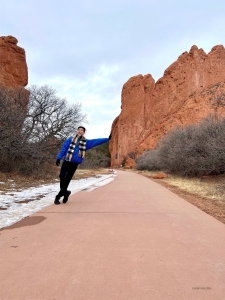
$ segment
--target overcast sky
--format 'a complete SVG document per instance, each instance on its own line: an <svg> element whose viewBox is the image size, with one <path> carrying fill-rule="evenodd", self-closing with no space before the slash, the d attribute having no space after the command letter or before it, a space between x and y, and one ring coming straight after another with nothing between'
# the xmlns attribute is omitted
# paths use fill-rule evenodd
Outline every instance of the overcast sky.
<svg viewBox="0 0 225 300"><path fill-rule="evenodd" d="M69 102L82 102L82 112L87 114L88 121L86 138L108 137L112 122L120 112L122 86L130 77L140 74L144 75L150 73L156 80L162 76L165 69L171 64L185 51L189 51L194 44L203 49L208 53L214 45L225 44L225 1L221 0L208 1L188 0L161 0L156 1L138 0L85 0L81 1L73 0L54 1L50 0L0 0L0 36L13 35L19 40L18 45L25 49L29 76L29 85L35 84L39 86L47 84L57 90L59 96L66 97Z"/></svg>

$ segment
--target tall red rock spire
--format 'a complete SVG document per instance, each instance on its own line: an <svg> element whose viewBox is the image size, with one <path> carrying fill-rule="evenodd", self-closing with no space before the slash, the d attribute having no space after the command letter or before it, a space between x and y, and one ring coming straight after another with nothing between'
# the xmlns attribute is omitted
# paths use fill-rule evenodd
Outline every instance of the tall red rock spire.
<svg viewBox="0 0 225 300"><path fill-rule="evenodd" d="M7 87L11 87L15 88L20 86L25 87L28 82L28 73L26 61L26 57L24 49L18 46L17 45L18 41L15 37L11 36L2 36L0 39L0 84Z"/></svg>
<svg viewBox="0 0 225 300"><path fill-rule="evenodd" d="M162 78L155 82L151 75L138 75L130 78L124 85L122 91L122 100L121 113L114 121L112 125L112 138L110 143L111 159L112 166L120 165L124 158L129 156L129 153L135 153L139 154L148 149L153 149L162 136L176 125L183 125L197 122L207 115L212 109L210 101L212 94L218 92L218 87L222 90L225 85L225 49L221 44L212 48L212 50L207 54L196 46L192 46L189 52L185 52L172 64L166 69ZM219 83L217 87L212 86Z"/></svg>

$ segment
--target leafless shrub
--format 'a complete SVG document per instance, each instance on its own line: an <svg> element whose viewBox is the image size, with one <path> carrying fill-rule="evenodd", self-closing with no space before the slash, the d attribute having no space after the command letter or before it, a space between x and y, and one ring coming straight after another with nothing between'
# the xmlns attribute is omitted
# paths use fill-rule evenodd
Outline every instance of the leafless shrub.
<svg viewBox="0 0 225 300"><path fill-rule="evenodd" d="M0 87L0 151L5 150L11 147L12 143L15 143L20 135L23 124L26 114L28 93L21 89L14 90L12 89L8 89L4 87Z"/></svg>
<svg viewBox="0 0 225 300"><path fill-rule="evenodd" d="M137 152L133 151L132 151L128 153L127 156L132 159L135 159L137 154Z"/></svg>
<svg viewBox="0 0 225 300"><path fill-rule="evenodd" d="M22 88L14 89L3 87L1 85L0 90L0 166L2 171L10 171L15 165L14 158L16 150L20 145L22 141L21 133L23 124L26 114L29 93Z"/></svg>
<svg viewBox="0 0 225 300"><path fill-rule="evenodd" d="M81 169L92 169L108 167L110 166L110 158L104 153L95 149L88 150L83 161L81 165L80 166Z"/></svg>
<svg viewBox="0 0 225 300"><path fill-rule="evenodd" d="M161 140L159 148L159 155L163 168L174 173L178 173L182 175L193 176L198 176L212 174L219 174L225 172L225 121L224 119L219 122L212 117L208 117L199 124L197 125L190 125L184 128L180 128L172 132L167 136Z"/></svg>
<svg viewBox="0 0 225 300"><path fill-rule="evenodd" d="M144 161L143 168L150 170L154 170L155 166L159 167L162 170L167 171L185 176L199 176L213 174L220 174L225 172L225 118L218 120L211 116L210 116L197 125L191 125L184 127L177 128L172 131L162 138L157 146L156 152L149 151L145 154L138 158L139 162L138 165L141 166L141 162ZM147 165L149 166L148 168L144 167Z"/></svg>
<svg viewBox="0 0 225 300"><path fill-rule="evenodd" d="M156 170L160 170L160 162L158 156L158 150L147 150L143 155L139 156L136 160L136 166L138 170L146 170L151 171Z"/></svg>

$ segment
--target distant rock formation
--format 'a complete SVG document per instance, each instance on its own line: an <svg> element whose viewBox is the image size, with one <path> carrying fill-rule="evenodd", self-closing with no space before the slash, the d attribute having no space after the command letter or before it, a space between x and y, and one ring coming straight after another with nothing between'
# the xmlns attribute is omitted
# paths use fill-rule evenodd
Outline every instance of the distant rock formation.
<svg viewBox="0 0 225 300"><path fill-rule="evenodd" d="M28 71L26 62L26 58L24 49L18 46L17 45L18 41L15 37L11 36L2 36L0 39L0 85L8 87L16 88L20 86L25 87L28 83Z"/></svg>
<svg viewBox="0 0 225 300"><path fill-rule="evenodd" d="M221 44L212 48L212 50L207 54L196 46L192 46L189 52L185 52L171 65L165 71L163 77L159 79L156 83L150 74L144 76L140 75L132 77L124 84L122 91L122 98L121 113L114 121L112 125L112 138L110 143L111 161L112 167L118 166L127 161L127 165L133 166L134 162L133 157L138 155L149 149L153 149L162 136L176 125L183 125L198 122L213 110L211 103L212 96L225 88L225 49ZM125 159L129 157L129 161Z"/></svg>

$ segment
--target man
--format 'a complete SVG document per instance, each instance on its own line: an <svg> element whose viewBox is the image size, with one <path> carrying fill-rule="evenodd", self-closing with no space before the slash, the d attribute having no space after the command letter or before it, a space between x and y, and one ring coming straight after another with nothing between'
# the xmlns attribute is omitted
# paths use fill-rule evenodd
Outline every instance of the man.
<svg viewBox="0 0 225 300"><path fill-rule="evenodd" d="M68 138L64 143L57 157L56 164L58 166L60 165L60 161L63 157L63 163L61 168L59 178L60 176L60 190L56 197L54 202L56 205L60 204L60 198L64 195L63 203L66 203L71 192L67 190L68 186L79 164L81 164L84 157L86 151L94 147L107 142L111 139L111 133L109 138L103 138L88 140L84 136L86 130L84 126L79 126L78 129L77 134L73 137Z"/></svg>

